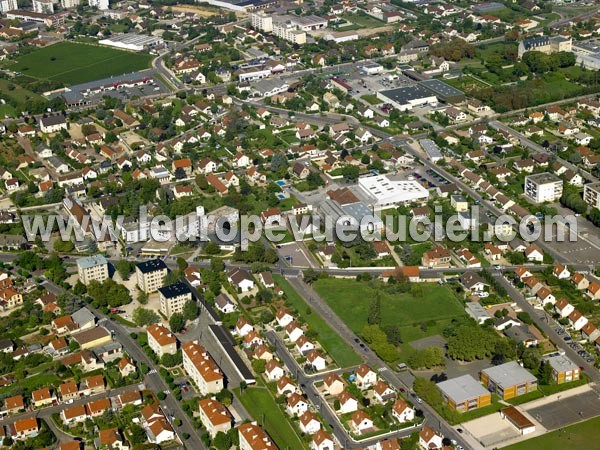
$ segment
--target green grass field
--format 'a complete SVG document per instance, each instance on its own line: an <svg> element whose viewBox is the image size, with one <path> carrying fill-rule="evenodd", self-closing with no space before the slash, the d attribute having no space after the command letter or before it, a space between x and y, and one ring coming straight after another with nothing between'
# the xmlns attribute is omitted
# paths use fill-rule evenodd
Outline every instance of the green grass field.
<svg viewBox="0 0 600 450"><path fill-rule="evenodd" d="M507 450L554 450L562 448L594 448L600 441L600 416L565 428L561 431L557 430L532 439L521 442L505 448Z"/></svg>
<svg viewBox="0 0 600 450"><path fill-rule="evenodd" d="M338 316L356 333L360 333L362 329L367 323L369 304L379 291L381 302L381 309L382 327L393 324L398 325L404 342L409 342L439 333L452 319L466 315L460 304L454 297L452 293L443 286L433 283L421 283L417 285L421 292L417 297L409 293L391 295L380 288L382 285L345 279L328 278L318 280L314 287L321 297L325 299Z"/></svg>
<svg viewBox="0 0 600 450"><path fill-rule="evenodd" d="M302 320L318 333L317 339L322 346L327 351L340 367L347 367L359 364L363 361L346 342L340 337L336 331L331 328L324 319L313 311L300 296L292 286L281 275L274 275L275 282L284 290L287 299L296 309ZM309 309L311 314L306 314Z"/></svg>
<svg viewBox="0 0 600 450"><path fill-rule="evenodd" d="M150 67L151 55L123 51L108 47L69 42L60 42L20 56L17 61L9 66L10 69L21 73L26 76L39 79L46 79L63 83L69 85L87 82L116 75L137 71Z"/></svg>
<svg viewBox="0 0 600 450"><path fill-rule="evenodd" d="M246 388L240 396L238 388L236 391L242 403L247 410L258 423L263 426L278 447L282 449L286 448L290 450L302 450L306 448L300 439L284 414L275 402L268 389L259 387L257 388Z"/></svg>

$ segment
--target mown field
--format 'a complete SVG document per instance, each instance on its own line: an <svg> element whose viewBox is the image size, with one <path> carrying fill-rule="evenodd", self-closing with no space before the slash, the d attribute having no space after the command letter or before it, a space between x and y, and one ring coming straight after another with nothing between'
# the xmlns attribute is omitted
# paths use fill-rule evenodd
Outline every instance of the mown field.
<svg viewBox="0 0 600 450"><path fill-rule="evenodd" d="M58 82L68 85L78 84L112 76L133 72L150 67L151 56L146 54L128 52L108 47L70 42L60 42L20 56L15 63L8 66L11 70L20 72L25 76L38 79L44 79Z"/></svg>
<svg viewBox="0 0 600 450"><path fill-rule="evenodd" d="M429 336L441 333L442 329L450 323L452 319L462 317L466 314L458 301L448 289L435 283L419 283L419 292L391 294L385 291L380 284L372 284L363 281L359 282L352 279L327 278L318 280L314 285L315 290L329 305L334 311L354 332L359 334L367 322L370 301L379 293L381 301L381 325L399 325L404 342L409 342Z"/></svg>
<svg viewBox="0 0 600 450"><path fill-rule="evenodd" d="M507 450L554 450L562 448L598 448L600 437L600 418L598 417L593 419L551 432L535 438L523 441L505 448Z"/></svg>

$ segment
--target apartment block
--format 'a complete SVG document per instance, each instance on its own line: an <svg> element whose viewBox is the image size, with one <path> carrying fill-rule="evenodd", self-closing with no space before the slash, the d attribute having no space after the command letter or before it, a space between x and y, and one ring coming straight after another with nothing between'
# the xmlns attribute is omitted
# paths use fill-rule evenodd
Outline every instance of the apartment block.
<svg viewBox="0 0 600 450"><path fill-rule="evenodd" d="M540 173L538 174L530 175L525 178L524 191L525 195L536 203L551 202L557 201L561 197L563 190L563 181L555 175L551 173Z"/></svg>
<svg viewBox="0 0 600 450"><path fill-rule="evenodd" d="M584 186L584 191L583 198L585 202L589 205L594 208L600 208L600 181L595 183L591 183Z"/></svg>
<svg viewBox="0 0 600 450"><path fill-rule="evenodd" d="M547 358L546 361L550 366L552 370L552 375L553 381L557 384L567 383L573 381L579 380L580 376L580 370L578 365L577 365L567 357L563 355L558 355Z"/></svg>
<svg viewBox="0 0 600 450"><path fill-rule="evenodd" d="M162 259L155 259L136 264L136 269L137 283L141 290L147 294L155 292L163 286L165 278L168 272L167 266Z"/></svg>
<svg viewBox="0 0 600 450"><path fill-rule="evenodd" d="M92 281L96 281L100 283L104 282L109 276L107 259L101 255L96 255L78 259L77 264L79 280L86 286Z"/></svg>
<svg viewBox="0 0 600 450"><path fill-rule="evenodd" d="M148 344L152 350L156 353L159 358L166 354L175 354L177 351L177 339L168 329L161 325L153 324L147 327Z"/></svg>
<svg viewBox="0 0 600 450"><path fill-rule="evenodd" d="M192 380L202 395L215 394L221 391L224 386L224 376L214 360L205 348L194 342L187 342L182 344L183 362L183 366L185 371Z"/></svg>
<svg viewBox="0 0 600 450"><path fill-rule="evenodd" d="M160 310L162 314L169 318L175 313L181 313L186 302L192 301L192 294L188 286L182 282L177 283L162 287L158 289L160 304Z"/></svg>

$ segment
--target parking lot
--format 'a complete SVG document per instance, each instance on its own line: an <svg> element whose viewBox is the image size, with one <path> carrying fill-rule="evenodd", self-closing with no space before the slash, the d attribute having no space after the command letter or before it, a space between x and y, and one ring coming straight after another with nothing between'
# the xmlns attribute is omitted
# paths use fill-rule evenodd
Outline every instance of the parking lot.
<svg viewBox="0 0 600 450"><path fill-rule="evenodd" d="M596 360L594 356L587 352L578 342L574 341L569 333L561 325L554 321L554 329L558 335L562 338L564 342L568 344L573 350L577 352L579 356L583 358L589 363L594 364Z"/></svg>
<svg viewBox="0 0 600 450"><path fill-rule="evenodd" d="M293 243L283 244L279 245L277 249L280 259L292 265L300 267L313 267L312 256L307 254L308 251L302 243L291 242Z"/></svg>
<svg viewBox="0 0 600 450"><path fill-rule="evenodd" d="M570 395L566 392L525 404L523 406L527 413L543 425L546 429L553 430L584 420L600 415L600 397L598 393L588 386L579 387L576 395Z"/></svg>

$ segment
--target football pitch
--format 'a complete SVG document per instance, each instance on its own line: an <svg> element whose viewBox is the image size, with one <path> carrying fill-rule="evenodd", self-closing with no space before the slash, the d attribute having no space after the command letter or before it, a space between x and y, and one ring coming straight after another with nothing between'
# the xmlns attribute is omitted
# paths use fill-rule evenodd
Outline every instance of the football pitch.
<svg viewBox="0 0 600 450"><path fill-rule="evenodd" d="M15 63L10 65L9 68L26 76L38 79L55 81L68 85L72 85L137 71L148 68L152 57L146 54L128 52L108 47L72 42L60 42L20 56Z"/></svg>

